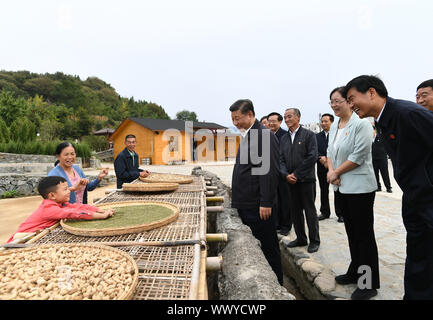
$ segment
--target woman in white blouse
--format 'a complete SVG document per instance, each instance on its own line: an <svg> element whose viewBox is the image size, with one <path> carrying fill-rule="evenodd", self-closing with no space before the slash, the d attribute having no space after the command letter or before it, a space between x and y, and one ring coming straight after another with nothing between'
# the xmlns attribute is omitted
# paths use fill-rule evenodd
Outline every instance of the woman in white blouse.
<svg viewBox="0 0 433 320"><path fill-rule="evenodd" d="M372 124L366 119L360 119L351 107L344 97L344 86L333 90L330 95L332 109L339 120L334 122L330 129L327 155L328 159L328 170L327 179L329 183L333 184L337 206L341 210L348 239L351 257L351 262L346 274L340 275L335 278L336 282L340 284L358 284L358 288L352 293L352 299L369 299L377 294L377 290L380 286L379 277L378 252L373 227L374 223L373 210L375 194L377 185L372 164L371 147L371 138L373 134Z"/></svg>

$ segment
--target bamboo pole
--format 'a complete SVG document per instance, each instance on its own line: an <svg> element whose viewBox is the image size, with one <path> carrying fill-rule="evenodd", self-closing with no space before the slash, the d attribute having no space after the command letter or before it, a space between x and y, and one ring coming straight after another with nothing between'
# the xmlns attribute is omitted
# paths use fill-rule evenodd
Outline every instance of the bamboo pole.
<svg viewBox="0 0 433 320"><path fill-rule="evenodd" d="M217 271L221 271L222 269L222 256L218 256L216 257L207 257L206 262L206 271L208 272Z"/></svg>
<svg viewBox="0 0 433 320"><path fill-rule="evenodd" d="M210 191L214 190L218 190L218 187L216 186L206 186L206 190Z"/></svg>
<svg viewBox="0 0 433 320"><path fill-rule="evenodd" d="M189 300L198 300L198 292L200 277L200 270L201 256L201 252L200 245L195 245L194 248L194 259L192 268L191 281Z"/></svg>
<svg viewBox="0 0 433 320"><path fill-rule="evenodd" d="M208 203L223 202L224 202L224 197L207 197L206 200Z"/></svg>
<svg viewBox="0 0 433 320"><path fill-rule="evenodd" d="M206 196L214 196L215 194L215 192L213 191L206 191Z"/></svg>
<svg viewBox="0 0 433 320"><path fill-rule="evenodd" d="M53 230L57 228L60 224L59 222L54 225L50 227L45 229L34 237L27 242L27 244L31 244L37 241L49 233Z"/></svg>
<svg viewBox="0 0 433 320"><path fill-rule="evenodd" d="M206 234L206 241L209 242L226 242L228 241L228 237L227 233L213 234L208 234L210 233Z"/></svg>
<svg viewBox="0 0 433 320"><path fill-rule="evenodd" d="M198 292L198 300L208 300L207 276L206 269L207 250L202 250L201 252L200 267L200 278Z"/></svg>
<svg viewBox="0 0 433 320"><path fill-rule="evenodd" d="M225 211L223 206L209 206L211 207L207 207L207 211L208 213L212 213L216 212L216 213Z"/></svg>

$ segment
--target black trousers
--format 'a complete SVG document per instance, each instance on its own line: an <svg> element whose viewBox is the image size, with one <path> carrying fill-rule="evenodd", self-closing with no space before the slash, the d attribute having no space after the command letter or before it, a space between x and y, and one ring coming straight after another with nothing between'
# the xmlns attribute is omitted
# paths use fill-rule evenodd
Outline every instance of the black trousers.
<svg viewBox="0 0 433 320"><path fill-rule="evenodd" d="M305 230L304 210L309 232L309 239L311 244L320 244L319 230L319 226L317 212L315 206L315 201L316 191L315 182L297 182L295 185L289 184L289 191L291 202L291 209L293 225L299 242L307 242Z"/></svg>
<svg viewBox="0 0 433 320"><path fill-rule="evenodd" d="M391 188L391 186L388 169L388 161L385 157L385 159L373 159L373 165L374 171L376 178L377 184L379 189L381 189L381 187L379 173L379 171L381 175L385 186L387 190Z"/></svg>
<svg viewBox="0 0 433 320"><path fill-rule="evenodd" d="M264 220L260 219L259 208L255 208L253 209L238 209L239 216L244 224L250 227L253 235L260 241L263 254L276 275L279 283L283 286L283 276L279 243L277 236L273 213L268 220Z"/></svg>
<svg viewBox="0 0 433 320"><path fill-rule="evenodd" d="M405 266L404 281L404 285L405 291L403 300L433 300L433 232L431 218L433 215L433 203L421 206L417 204L411 203L403 196L402 212L403 218L403 222L407 231L407 254ZM425 222L429 220L429 225Z"/></svg>
<svg viewBox="0 0 433 320"><path fill-rule="evenodd" d="M322 215L329 218L331 214L330 210L329 197L329 184L327 181L327 171L319 171L318 169L317 173L320 189L320 196L321 204L320 211Z"/></svg>
<svg viewBox="0 0 433 320"><path fill-rule="evenodd" d="M288 196L288 183L280 178L277 191L277 202L273 208L273 212L275 219L276 228L283 230L290 231L292 226L292 221L289 203L291 202Z"/></svg>
<svg viewBox="0 0 433 320"><path fill-rule="evenodd" d="M378 251L374 231L374 218L373 209L375 196L375 192L359 194L343 194L336 190L335 194L341 207L346 231L348 239L351 258L351 262L346 274L357 280L364 273L358 273L360 266L369 266L371 270L371 284L373 289L377 289L380 287L379 274L379 270Z"/></svg>

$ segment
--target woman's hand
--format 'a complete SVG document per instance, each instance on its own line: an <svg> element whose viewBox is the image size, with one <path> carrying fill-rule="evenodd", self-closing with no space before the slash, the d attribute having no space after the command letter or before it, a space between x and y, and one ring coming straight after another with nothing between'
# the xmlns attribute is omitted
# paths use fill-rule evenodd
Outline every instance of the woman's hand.
<svg viewBox="0 0 433 320"><path fill-rule="evenodd" d="M102 181L102 179L108 175L109 170L108 168L104 168L99 174L98 176L98 180L101 181Z"/></svg>
<svg viewBox="0 0 433 320"><path fill-rule="evenodd" d="M338 173L334 170L329 170L327 174L327 182L331 184L336 184L335 182L336 180L340 180Z"/></svg>
<svg viewBox="0 0 433 320"><path fill-rule="evenodd" d="M74 192L83 189L89 182L89 180L85 178L82 178L73 186L68 189L72 192Z"/></svg>

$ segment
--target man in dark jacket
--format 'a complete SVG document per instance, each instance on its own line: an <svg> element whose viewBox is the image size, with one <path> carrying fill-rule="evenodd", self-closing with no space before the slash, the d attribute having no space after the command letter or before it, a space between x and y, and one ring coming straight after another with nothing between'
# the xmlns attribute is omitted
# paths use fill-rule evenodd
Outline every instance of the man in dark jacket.
<svg viewBox="0 0 433 320"><path fill-rule="evenodd" d="M376 134L373 141L372 146L372 159L374 171L378 187L377 191L382 191L380 182L379 171L382 176L383 181L385 186L388 193L392 193L392 189L388 169L388 157L386 152L385 147L382 141L382 137L377 132L377 130L373 130Z"/></svg>
<svg viewBox="0 0 433 320"><path fill-rule="evenodd" d="M316 193L314 168L318 157L316 138L314 132L301 127L299 123L301 115L300 111L295 108L290 108L285 111L284 118L289 131L281 140L280 145L280 170L282 174L288 180L292 211L292 217L297 239L288 244L289 247L307 246L307 238L305 233L304 210L309 232L310 243L308 247L307 251L311 253L315 252L319 249L320 243L318 218L315 206L315 191Z"/></svg>
<svg viewBox="0 0 433 320"><path fill-rule="evenodd" d="M123 183L128 183L133 181L139 177L147 177L149 174L149 172L141 169L139 169L139 156L135 151L136 143L136 139L135 135L130 134L125 137L125 149L118 154L114 162L114 166L115 172L117 179L117 188L121 190Z"/></svg>
<svg viewBox="0 0 433 320"><path fill-rule="evenodd" d="M285 178L280 174L277 191L277 202L274 209L277 232L284 236L288 235L290 231L292 226L292 222L289 203L290 201L288 197L288 183ZM274 133L277 138L279 142L283 136L287 134L287 131L281 128L281 124L283 120L282 115L276 112L272 112L267 116L268 122L268 128Z"/></svg>
<svg viewBox="0 0 433 320"><path fill-rule="evenodd" d="M321 215L318 217L319 221L329 218L331 213L330 209L329 198L329 184L327 181L327 175L328 171L327 164L327 153L330 127L334 121L334 116L330 114L326 113L321 116L321 126L323 130L319 133L316 134L316 138L318 149L317 172L321 194L321 205L320 209ZM335 205L335 211L339 222L343 222L342 217L340 213L337 205Z"/></svg>
<svg viewBox="0 0 433 320"><path fill-rule="evenodd" d="M279 152L277 139L273 133L263 127L255 117L253 103L248 99L236 101L230 108L233 123L241 132L242 138L236 158L232 179L232 207L237 209L242 222L250 227L254 236L260 241L263 253L275 273L280 284L283 284L281 257L272 208L276 200L279 173L278 169L278 162Z"/></svg>
<svg viewBox="0 0 433 320"><path fill-rule="evenodd" d="M382 136L382 140L393 165L394 177L403 192L402 207L402 215L407 234L407 254L404 279L405 291L404 300L433 300L433 294L433 154L433 140L430 135L433 127L433 113L422 107L410 101L394 99L388 96L388 92L383 82L377 77L364 75L351 80L345 88L344 96L352 105L353 110L357 113L360 118L375 117L377 130Z"/></svg>

